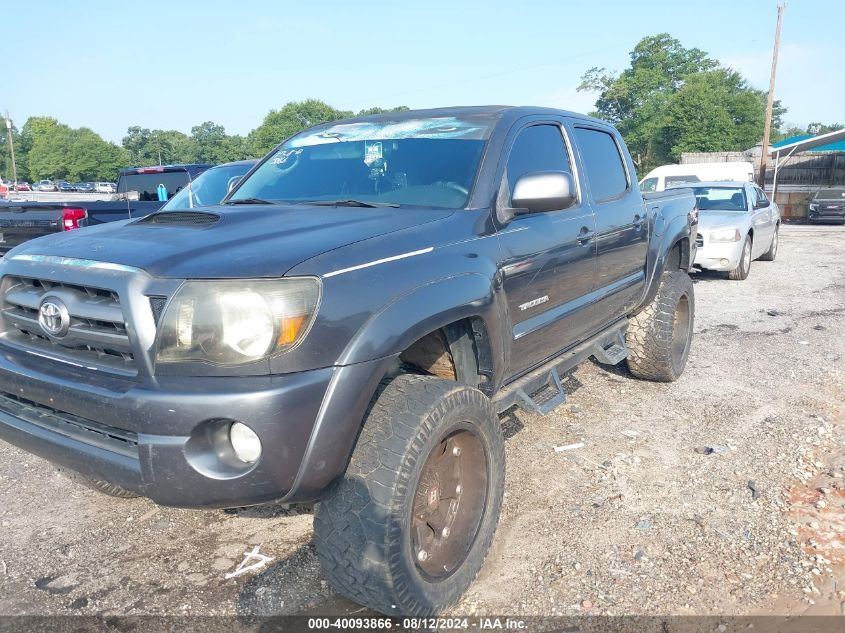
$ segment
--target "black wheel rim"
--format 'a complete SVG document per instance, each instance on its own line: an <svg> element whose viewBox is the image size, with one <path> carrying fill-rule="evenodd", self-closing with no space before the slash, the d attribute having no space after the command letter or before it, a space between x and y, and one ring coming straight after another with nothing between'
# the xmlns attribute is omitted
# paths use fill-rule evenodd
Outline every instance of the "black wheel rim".
<svg viewBox="0 0 845 633"><path fill-rule="evenodd" d="M482 442L473 431L466 428L450 433L439 442L429 454L423 467L414 497L411 521L411 551L418 569L428 581L439 581L451 575L465 560L475 541L487 503L488 485L488 461Z"/></svg>

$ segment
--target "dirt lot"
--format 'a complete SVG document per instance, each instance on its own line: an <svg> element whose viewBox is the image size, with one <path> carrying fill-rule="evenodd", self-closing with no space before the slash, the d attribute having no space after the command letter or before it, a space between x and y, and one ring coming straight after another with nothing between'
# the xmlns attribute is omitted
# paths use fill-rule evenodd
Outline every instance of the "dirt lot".
<svg viewBox="0 0 845 633"><path fill-rule="evenodd" d="M778 262L755 262L747 282L730 282L714 274L696 273L696 332L687 372L671 386L637 381L623 370L585 363L568 378L569 402L546 419L519 411L502 419L507 433L508 482L503 515L488 563L455 613L562 614L675 614L840 613L845 587L845 457L841 448L845 427L845 227L785 227ZM116 501L85 489L47 463L0 442L0 614L91 613L122 614L245 614L340 613L357 608L334 595L321 575L311 541L311 515L294 509L260 508L231 512L184 511L157 507L147 500ZM225 580L255 545L273 560L261 571ZM556 454L553 447L584 441L585 447Z"/></svg>

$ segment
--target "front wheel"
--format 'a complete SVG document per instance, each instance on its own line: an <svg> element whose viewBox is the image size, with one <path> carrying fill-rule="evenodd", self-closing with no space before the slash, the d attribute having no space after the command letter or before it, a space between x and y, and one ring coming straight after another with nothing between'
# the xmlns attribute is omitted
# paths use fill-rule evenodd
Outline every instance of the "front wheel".
<svg viewBox="0 0 845 633"><path fill-rule="evenodd" d="M390 615L433 615L450 606L462 596L480 570L492 540L500 513L504 484L504 449L498 418L490 400L480 390L429 376L401 375L382 383L368 414L345 475L315 508L315 545L323 571L337 591L360 604Z"/></svg>
<svg viewBox="0 0 845 633"><path fill-rule="evenodd" d="M728 278L731 280L744 280L749 276L751 264L752 259L751 255L752 251L752 241L750 236L746 236L743 247L739 263L736 268L728 272Z"/></svg>
<svg viewBox="0 0 845 633"><path fill-rule="evenodd" d="M630 319L626 339L629 354L627 361L631 373L640 378L656 381L667 382L675 381L683 372L689 352L692 337L694 317L694 292L692 282L688 274L682 270L673 270L663 274L656 296L647 307Z"/></svg>
<svg viewBox="0 0 845 633"><path fill-rule="evenodd" d="M779 235L779 225L776 225L771 244L767 252L762 255L759 259L763 261L774 261L776 257L778 247Z"/></svg>

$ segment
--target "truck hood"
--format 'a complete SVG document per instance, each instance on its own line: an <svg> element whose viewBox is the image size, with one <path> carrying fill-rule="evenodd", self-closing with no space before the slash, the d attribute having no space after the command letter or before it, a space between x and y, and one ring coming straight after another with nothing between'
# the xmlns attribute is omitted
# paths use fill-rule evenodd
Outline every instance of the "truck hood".
<svg viewBox="0 0 845 633"><path fill-rule="evenodd" d="M66 233L60 233L29 242L14 250L10 255L29 254L85 259L119 264L140 268L157 277L184 278L248 278L281 276L294 266L317 255L352 243L446 218L455 211L423 208L377 208L255 205L251 206L221 206L197 210L218 215L220 219L209 225L187 224L151 224L142 219L116 222Z"/></svg>
<svg viewBox="0 0 845 633"><path fill-rule="evenodd" d="M741 228L747 226L749 221L749 217L747 213L739 212L701 211L699 213L699 221L698 232L701 233L705 230L709 230L717 228L728 228L732 227Z"/></svg>

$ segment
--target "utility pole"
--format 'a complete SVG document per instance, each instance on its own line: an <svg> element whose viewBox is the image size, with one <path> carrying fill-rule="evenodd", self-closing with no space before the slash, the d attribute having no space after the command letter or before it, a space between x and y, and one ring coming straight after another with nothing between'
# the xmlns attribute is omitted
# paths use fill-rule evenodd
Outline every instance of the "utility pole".
<svg viewBox="0 0 845 633"><path fill-rule="evenodd" d="M777 22L772 60L770 81L767 102L766 119L765 119L759 178L758 184L764 190L766 168L767 164L773 111L773 105L777 66L783 13L786 4L779 4L777 7Z"/></svg>
<svg viewBox="0 0 845 633"><path fill-rule="evenodd" d="M13 181L16 189L17 183L17 178L16 163L13 143L12 126L12 121L9 115L8 111L6 111L5 116L7 131L8 140L10 148L12 165L13 173Z"/></svg>

